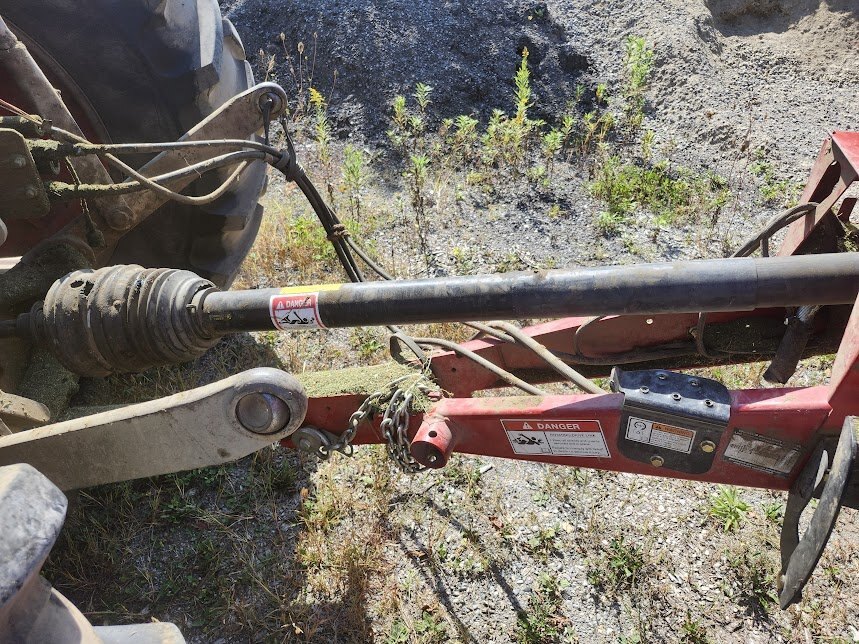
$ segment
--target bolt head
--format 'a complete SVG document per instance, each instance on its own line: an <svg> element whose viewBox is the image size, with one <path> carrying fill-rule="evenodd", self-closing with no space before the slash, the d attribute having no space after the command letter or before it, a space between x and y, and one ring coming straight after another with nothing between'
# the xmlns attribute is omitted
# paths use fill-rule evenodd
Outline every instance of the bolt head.
<svg viewBox="0 0 859 644"><path fill-rule="evenodd" d="M26 163L26 158L22 155L14 155L11 160L12 166L16 168L21 168L25 167Z"/></svg>
<svg viewBox="0 0 859 644"><path fill-rule="evenodd" d="M708 407L713 407L714 405L713 401L709 399L705 399L704 404Z"/></svg>
<svg viewBox="0 0 859 644"><path fill-rule="evenodd" d="M131 211L126 207L121 206L110 210L107 214L107 222L110 227L115 230L122 231L131 228L134 221L134 217Z"/></svg>
<svg viewBox="0 0 859 644"><path fill-rule="evenodd" d="M678 401L679 401L683 398L682 397L679 393L673 393L672 396L673 400Z"/></svg>
<svg viewBox="0 0 859 644"><path fill-rule="evenodd" d="M701 442L700 447L701 450L706 453L710 453L714 452L716 448L716 444L713 441L707 440Z"/></svg>
<svg viewBox="0 0 859 644"><path fill-rule="evenodd" d="M693 387L700 387L700 383L698 380L694 379L693 379L689 381L689 384Z"/></svg>
<svg viewBox="0 0 859 644"><path fill-rule="evenodd" d="M650 391L648 387L644 386L641 386L639 390L641 393L646 394Z"/></svg>
<svg viewBox="0 0 859 644"><path fill-rule="evenodd" d="M661 467L664 463L664 458L659 455L653 455L650 459L650 464L655 467Z"/></svg>
<svg viewBox="0 0 859 644"><path fill-rule="evenodd" d="M28 199L32 199L36 197L38 193L37 192L36 188L31 185L27 185L23 191L24 196Z"/></svg>

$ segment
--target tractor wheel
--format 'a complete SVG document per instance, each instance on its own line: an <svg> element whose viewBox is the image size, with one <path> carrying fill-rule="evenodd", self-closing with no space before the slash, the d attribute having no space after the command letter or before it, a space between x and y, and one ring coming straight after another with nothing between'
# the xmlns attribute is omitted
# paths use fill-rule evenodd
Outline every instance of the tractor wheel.
<svg viewBox="0 0 859 644"><path fill-rule="evenodd" d="M106 142L151 142L175 140L228 99L253 85L253 77L240 39L232 24L222 17L216 0L0 0L0 14L26 45L63 96L87 136ZM257 202L265 184L265 165L257 161L244 172L241 181L229 192L211 204L199 207L167 203L120 241L111 263L136 263L146 266L190 269L222 286L229 286L256 235L263 210ZM213 189L230 174L228 168L199 179L192 187L199 195ZM137 167L149 160L139 155L123 159Z"/></svg>

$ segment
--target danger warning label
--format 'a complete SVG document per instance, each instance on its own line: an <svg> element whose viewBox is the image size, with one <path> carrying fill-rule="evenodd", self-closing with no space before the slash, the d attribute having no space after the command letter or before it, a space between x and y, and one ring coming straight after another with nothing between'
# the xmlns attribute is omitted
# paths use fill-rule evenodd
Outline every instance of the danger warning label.
<svg viewBox="0 0 859 644"><path fill-rule="evenodd" d="M562 456L610 458L610 456L600 423L596 420L532 419L502 419L501 422L514 453L519 454L538 454Z"/></svg>
<svg viewBox="0 0 859 644"><path fill-rule="evenodd" d="M319 328L325 328L319 315L318 306L318 292L283 295L273 295L270 299L269 309L272 322L276 329L286 330Z"/></svg>
<svg viewBox="0 0 859 644"><path fill-rule="evenodd" d="M626 431L626 439L684 453L690 453L696 432L693 430L635 417L630 417L628 423Z"/></svg>

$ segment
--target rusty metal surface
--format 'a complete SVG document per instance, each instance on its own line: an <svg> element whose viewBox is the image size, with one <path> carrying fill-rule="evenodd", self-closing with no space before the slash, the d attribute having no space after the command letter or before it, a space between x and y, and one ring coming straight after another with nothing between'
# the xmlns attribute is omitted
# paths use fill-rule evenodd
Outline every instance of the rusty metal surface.
<svg viewBox="0 0 859 644"><path fill-rule="evenodd" d="M13 33L0 17L0 66L22 94L26 104L19 107L52 121L54 125L80 135L81 130L57 91L51 84L24 44ZM103 224L110 228L122 229L131 215L122 197L111 197L91 206L91 211L98 224ZM105 168L96 157L87 157L70 161L78 175L85 181L95 183L114 183Z"/></svg>
<svg viewBox="0 0 859 644"><path fill-rule="evenodd" d="M61 489L67 490L220 464L238 459L290 435L301 425L306 412L307 400L301 385L290 375L275 369L259 368L244 372L212 384L156 400L43 427L0 438L0 465L24 462L36 467ZM272 407L271 418L287 419L282 427L265 426L265 432L255 420L251 430L241 424L237 410L243 398L264 393L279 400L278 408Z"/></svg>
<svg viewBox="0 0 859 644"><path fill-rule="evenodd" d="M12 129L0 128L0 186L3 186L3 198L2 215L5 220L30 219L43 217L50 211L50 205L35 163L24 138L20 133Z"/></svg>

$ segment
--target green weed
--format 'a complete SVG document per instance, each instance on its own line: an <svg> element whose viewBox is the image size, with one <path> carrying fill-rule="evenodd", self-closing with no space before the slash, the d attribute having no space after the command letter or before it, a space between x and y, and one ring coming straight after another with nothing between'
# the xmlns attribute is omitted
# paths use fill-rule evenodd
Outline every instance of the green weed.
<svg viewBox="0 0 859 644"><path fill-rule="evenodd" d="M366 158L362 150L348 144L344 149L344 155L342 177L347 196L352 218L359 222L361 221L362 192L367 184L368 179Z"/></svg>
<svg viewBox="0 0 859 644"><path fill-rule="evenodd" d="M607 235L617 234L628 221L628 218L622 213L607 211L600 211L597 216L595 223L597 228L602 234Z"/></svg>
<svg viewBox="0 0 859 644"><path fill-rule="evenodd" d="M709 644L710 640L707 635L706 628L697 620L691 616L691 612L687 610L686 616L681 626L681 633L680 642L683 644Z"/></svg>
<svg viewBox="0 0 859 644"><path fill-rule="evenodd" d="M661 226L692 220L708 213L712 220L727 201L728 193L724 180L714 175L698 175L685 168L673 168L664 160L652 165L642 166L625 161L618 155L609 155L595 170L595 175L588 187L592 195L606 202L610 216L599 227L605 230L611 229L613 224L619 224L641 207L654 213L656 223Z"/></svg>
<svg viewBox="0 0 859 644"><path fill-rule="evenodd" d="M645 92L653 66L654 52L644 38L630 35L625 42L625 56L624 60L625 80L622 90L625 103L623 113L624 121L623 125L631 139L640 129L644 116Z"/></svg>
<svg viewBox="0 0 859 644"><path fill-rule="evenodd" d="M735 530L739 527L750 507L739 495L737 488L730 486L721 486L720 484L718 493L712 495L710 501L710 505L708 509L708 515L716 520L721 525L723 532L730 532Z"/></svg>
<svg viewBox="0 0 859 644"><path fill-rule="evenodd" d="M317 150L320 160L324 164L330 163L331 157L330 147L331 139L331 133L330 124L327 117L327 105L324 97L315 87L309 87L309 101L312 113L312 123L314 139L318 146Z"/></svg>
<svg viewBox="0 0 859 644"><path fill-rule="evenodd" d="M559 527L557 524L552 526L540 526L537 532L532 534L526 544L528 551L539 558L544 559L557 550L556 538L558 537Z"/></svg>
<svg viewBox="0 0 859 644"><path fill-rule="evenodd" d="M542 135L542 149L545 160L548 177L552 178L554 171L556 155L560 152L563 147L564 141L564 134L562 130L553 129L549 132Z"/></svg>
<svg viewBox="0 0 859 644"><path fill-rule="evenodd" d="M737 545L735 550L728 554L728 560L730 576L730 584L724 591L731 597L745 604L753 611L766 614L771 606L779 600L775 589L777 563L775 553L744 543Z"/></svg>
<svg viewBox="0 0 859 644"><path fill-rule="evenodd" d="M519 644L540 644L557 640L564 632L564 628L569 620L561 614L561 608L563 597L563 591L570 586L567 580L543 573L539 577L537 586L529 600L528 610L518 613L516 625L515 638Z"/></svg>
<svg viewBox="0 0 859 644"><path fill-rule="evenodd" d="M766 517L771 523L781 526L784 517L785 505L779 501L774 501L764 505L763 509Z"/></svg>
<svg viewBox="0 0 859 644"><path fill-rule="evenodd" d="M431 261L428 237L428 231L429 221L427 209L426 188L430 158L424 154L411 154L410 163L406 173L406 177L408 181L408 187L411 198L411 203L415 216L415 228L422 253L428 269Z"/></svg>
<svg viewBox="0 0 859 644"><path fill-rule="evenodd" d="M427 117L427 109L430 103L433 90L431 86L420 82L416 84L413 96L417 104L417 110L408 107L405 96L399 95L395 97L392 104L392 127L388 132L389 138L397 149L405 155L418 153L424 149Z"/></svg>
<svg viewBox="0 0 859 644"><path fill-rule="evenodd" d="M636 586L639 577L646 564L645 556L642 547L627 542L622 534L611 539L609 543L604 549L600 559L588 569L587 574L588 581L597 588L608 592L613 595L619 592L631 590Z"/></svg>
<svg viewBox="0 0 859 644"><path fill-rule="evenodd" d="M795 205L803 186L789 180L777 178L775 169L772 163L766 159L766 154L764 150L759 148L754 152L754 160L749 167L750 173L760 180L759 191L762 204L788 208Z"/></svg>

